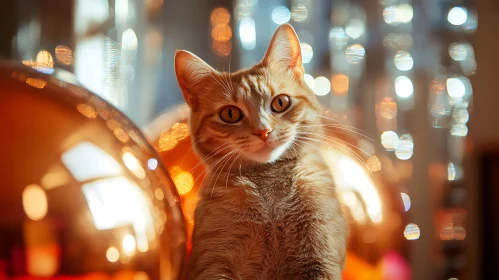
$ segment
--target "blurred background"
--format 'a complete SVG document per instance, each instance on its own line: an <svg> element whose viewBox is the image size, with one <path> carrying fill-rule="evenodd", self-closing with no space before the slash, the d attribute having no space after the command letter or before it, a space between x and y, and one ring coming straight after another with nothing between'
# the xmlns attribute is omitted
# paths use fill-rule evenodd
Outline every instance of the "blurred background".
<svg viewBox="0 0 499 280"><path fill-rule="evenodd" d="M347 141L365 152L365 163L383 189L388 190L402 207L393 227L401 229L390 234L389 239L402 239L392 248L367 253L365 249L378 241L365 234L356 251L367 264L374 265L394 249L405 263L394 268L406 271L384 279L402 279L406 272L414 279L496 279L495 271L499 264L499 176L499 130L492 125L499 120L499 96L496 92L499 42L499 2L488 0L226 0L197 1L193 0L2 0L0 7L0 58L17 60L43 73L53 74L54 69L64 69L55 76L78 84L102 97L124 113L153 141L162 135L160 130L169 128L165 120L186 118L179 106L184 102L173 71L174 52L178 49L186 49L196 54L218 70L228 71L251 66L263 57L272 35L280 24L291 22L300 39L306 80L326 109L330 118L349 125L353 131L359 129L375 141L359 137ZM160 153L172 148L162 148L157 141ZM380 217L370 218L375 225ZM185 154L188 147L178 153Z"/></svg>

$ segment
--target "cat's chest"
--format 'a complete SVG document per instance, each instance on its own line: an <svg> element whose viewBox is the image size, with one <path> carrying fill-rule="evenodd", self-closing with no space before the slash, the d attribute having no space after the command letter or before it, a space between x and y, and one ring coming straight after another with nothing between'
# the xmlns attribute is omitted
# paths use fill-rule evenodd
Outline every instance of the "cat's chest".
<svg viewBox="0 0 499 280"><path fill-rule="evenodd" d="M297 213L308 203L299 192L297 186L297 182L291 177L282 176L276 177L270 178L262 178L257 180L253 180L249 183L245 184L241 189L242 193L240 196L240 200L236 202L239 206L240 213L250 218L254 218L256 221L279 222L286 219L290 213Z"/></svg>

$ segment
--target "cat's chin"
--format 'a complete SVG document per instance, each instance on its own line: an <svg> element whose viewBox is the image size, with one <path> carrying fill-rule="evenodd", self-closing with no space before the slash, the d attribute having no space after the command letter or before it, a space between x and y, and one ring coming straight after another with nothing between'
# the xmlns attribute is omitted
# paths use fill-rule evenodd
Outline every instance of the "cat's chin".
<svg viewBox="0 0 499 280"><path fill-rule="evenodd" d="M271 163L277 160L283 155L290 145L290 143L289 142L278 146L277 147L265 146L259 150L250 153L246 153L245 156L250 160L261 163Z"/></svg>

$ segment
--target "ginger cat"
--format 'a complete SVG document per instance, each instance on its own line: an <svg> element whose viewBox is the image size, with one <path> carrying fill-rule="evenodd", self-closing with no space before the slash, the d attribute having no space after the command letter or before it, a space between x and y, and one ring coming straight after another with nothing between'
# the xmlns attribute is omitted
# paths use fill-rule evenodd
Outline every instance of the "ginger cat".
<svg viewBox="0 0 499 280"><path fill-rule="evenodd" d="M187 275L187 279L340 279L345 260L348 226L340 207L331 174L322 158L317 144L323 133L320 114L321 107L312 91L303 80L304 73L299 41L292 27L286 23L278 28L262 61L250 68L233 73L218 72L196 56L186 51L177 51L175 58L175 68L177 79L187 103L191 109L189 124L195 150L207 168L207 175L199 191L200 200L196 208L192 250Z"/></svg>

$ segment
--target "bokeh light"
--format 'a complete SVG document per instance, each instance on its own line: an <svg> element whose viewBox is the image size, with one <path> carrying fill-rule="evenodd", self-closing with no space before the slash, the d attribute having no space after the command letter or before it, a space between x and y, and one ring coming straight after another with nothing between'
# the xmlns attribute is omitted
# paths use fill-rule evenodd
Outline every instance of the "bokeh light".
<svg viewBox="0 0 499 280"><path fill-rule="evenodd" d="M118 261L120 256L118 249L114 247L109 247L106 252L106 257L109 262L113 263Z"/></svg>
<svg viewBox="0 0 499 280"><path fill-rule="evenodd" d="M359 19L351 19L347 24L345 30L346 34L352 38L355 39L357 39L363 35L365 31L365 25L363 21Z"/></svg>
<svg viewBox="0 0 499 280"><path fill-rule="evenodd" d="M272 18L273 22L279 25L289 22L291 18L291 13L289 9L287 7L283 6L277 6L272 12Z"/></svg>
<svg viewBox="0 0 499 280"><path fill-rule="evenodd" d="M315 80L312 75L306 73L305 75L304 73L304 79L305 83L309 86L310 89L314 90L315 86Z"/></svg>
<svg viewBox="0 0 499 280"><path fill-rule="evenodd" d="M466 87L462 79L457 77L453 78L451 78L447 79L446 83L447 87L447 91L450 97L455 98L460 98L464 96L466 92Z"/></svg>
<svg viewBox="0 0 499 280"><path fill-rule="evenodd" d="M225 25L229 24L230 20L230 14L228 10L226 8L222 7L218 7L212 10L210 17L210 22L213 27L215 27L221 25Z"/></svg>
<svg viewBox="0 0 499 280"><path fill-rule="evenodd" d="M73 64L73 55L72 51L69 47L65 46L58 46L55 48L55 52L56 60L60 63L64 65L69 65Z"/></svg>
<svg viewBox="0 0 499 280"><path fill-rule="evenodd" d="M470 57L474 59L474 52L473 48L470 44L466 43L451 43L449 47L449 54L453 60L458 61L464 61L468 58Z"/></svg>
<svg viewBox="0 0 499 280"><path fill-rule="evenodd" d="M371 172L376 172L381 170L381 163L377 156L375 155L373 155L367 159L366 163L368 167Z"/></svg>
<svg viewBox="0 0 499 280"><path fill-rule="evenodd" d="M212 49L213 51L216 55L224 57L229 55L231 53L232 49L232 42L230 41L218 41L214 40L212 43Z"/></svg>
<svg viewBox="0 0 499 280"><path fill-rule="evenodd" d="M216 41L225 42L231 39L232 35L232 29L227 25L218 25L214 27L213 28L211 34L212 38Z"/></svg>
<svg viewBox="0 0 499 280"><path fill-rule="evenodd" d="M452 116L456 123L461 124L465 124L468 122L469 118L469 113L467 109L468 108L461 107L457 107L459 108L455 108L452 113Z"/></svg>
<svg viewBox="0 0 499 280"><path fill-rule="evenodd" d="M313 57L313 48L307 43L301 43L300 45L302 57L302 63L306 64L310 62L312 62L311 61Z"/></svg>
<svg viewBox="0 0 499 280"><path fill-rule="evenodd" d="M390 97L385 97L379 102L378 107L378 111L380 116L384 118L389 120L395 118L397 114L397 103Z"/></svg>
<svg viewBox="0 0 499 280"><path fill-rule="evenodd" d="M84 103L79 103L81 104L77 104L76 109L84 116L88 118L95 118L97 117L97 113L93 107Z"/></svg>
<svg viewBox="0 0 499 280"><path fill-rule="evenodd" d="M161 188L157 188L156 190L155 188L154 195L157 200L163 200L164 198L164 193Z"/></svg>
<svg viewBox="0 0 499 280"><path fill-rule="evenodd" d="M413 9L411 5L407 4L401 4L397 6L392 6L386 7L383 11L383 18L385 22L389 25L395 26L401 23L408 23L412 21L413 15Z"/></svg>
<svg viewBox="0 0 499 280"><path fill-rule="evenodd" d="M468 12L466 8L462 7L453 7L449 12L447 16L447 19L449 23L456 26L463 25L467 20L468 16Z"/></svg>
<svg viewBox="0 0 499 280"><path fill-rule="evenodd" d="M397 95L401 98L407 98L413 95L414 88L411 79L406 76L400 76L395 79L395 90Z"/></svg>
<svg viewBox="0 0 499 280"><path fill-rule="evenodd" d="M344 95L348 93L349 87L349 77L343 74L337 74L331 77L331 88L333 93L337 95Z"/></svg>
<svg viewBox="0 0 499 280"><path fill-rule="evenodd" d="M396 18L398 22L403 23L408 23L412 21L413 17L413 7L409 4L401 4L397 6L397 14Z"/></svg>
<svg viewBox="0 0 499 280"><path fill-rule="evenodd" d="M389 151L394 151L397 147L399 144L399 136L393 131L386 131L381 134L381 143L386 150Z"/></svg>
<svg viewBox="0 0 499 280"><path fill-rule="evenodd" d="M413 154L414 150L414 144L412 136L409 134L402 134L399 139L399 143L395 150L395 154L398 159L403 160L407 160L411 158Z"/></svg>
<svg viewBox="0 0 499 280"><path fill-rule="evenodd" d="M456 124L451 127L451 135L459 137L465 137L468 133L468 129L466 125L467 124Z"/></svg>
<svg viewBox="0 0 499 280"><path fill-rule="evenodd" d="M126 50L136 50L138 46L138 41L137 36L134 30L130 28L129 28L125 30L122 35L122 48Z"/></svg>
<svg viewBox="0 0 499 280"><path fill-rule="evenodd" d="M241 42L243 48L247 50L253 50L256 46L256 38L255 21L251 18L245 18L241 20L239 27L239 34Z"/></svg>
<svg viewBox="0 0 499 280"><path fill-rule="evenodd" d="M123 250L126 254L130 255L134 253L136 248L136 241L134 237L130 234L126 234L123 239L122 244Z"/></svg>
<svg viewBox="0 0 499 280"><path fill-rule="evenodd" d="M125 165L137 178L141 179L145 177L145 172L138 159L134 156L132 152L128 152L123 153L122 159Z"/></svg>
<svg viewBox="0 0 499 280"><path fill-rule="evenodd" d="M158 164L158 163L157 159L153 158L150 158L147 163L149 171L150 170L155 170L157 168Z"/></svg>
<svg viewBox="0 0 499 280"><path fill-rule="evenodd" d="M194 179L191 173L188 172L183 170L178 166L174 166L171 170L171 174L173 178L174 183L177 189L178 193L182 195L186 194L190 192L194 186Z"/></svg>
<svg viewBox="0 0 499 280"><path fill-rule="evenodd" d="M314 91L316 95L321 96L327 95L331 90L331 84L329 80L326 77L320 76L316 78L315 77L315 82Z"/></svg>
<svg viewBox="0 0 499 280"><path fill-rule="evenodd" d="M359 44L354 44L346 48L346 52L345 50L346 57L347 59L350 64L356 64L360 63L363 59L365 55L365 50L363 46Z"/></svg>
<svg viewBox="0 0 499 280"><path fill-rule="evenodd" d="M337 49L341 49L345 47L347 45L349 38L344 29L340 27L335 27L330 30L329 36L330 44Z"/></svg>
<svg viewBox="0 0 499 280"><path fill-rule="evenodd" d="M375 154L375 148L371 141L367 139L361 138L360 140L359 138L357 145L359 149L363 151L366 155L371 155L371 156Z"/></svg>
<svg viewBox="0 0 499 280"><path fill-rule="evenodd" d="M298 22L302 22L306 20L307 20L308 14L308 10L304 5L300 4L299 4L295 6L294 6L291 11L291 17L294 21Z"/></svg>
<svg viewBox="0 0 499 280"><path fill-rule="evenodd" d="M394 58L394 63L397 69L401 70L402 71L408 71L412 69L413 67L414 62L412 57L410 53L403 51L398 51Z"/></svg>
<svg viewBox="0 0 499 280"><path fill-rule="evenodd" d="M46 86L47 82L41 79L31 78L27 78L25 83L32 87L40 89L42 89Z"/></svg>
<svg viewBox="0 0 499 280"><path fill-rule="evenodd" d="M48 206L47 197L45 192L41 186L34 184L27 186L24 190L22 194L22 203L26 216L31 219L37 221L43 219L47 214L48 210Z"/></svg>
<svg viewBox="0 0 499 280"><path fill-rule="evenodd" d="M52 68L53 68L54 64L54 61L52 56L50 52L46 50L43 50L39 51L36 57L36 61L37 67Z"/></svg>
<svg viewBox="0 0 499 280"><path fill-rule="evenodd" d="M419 239L420 235L420 231L419 227L415 224L414 223L410 223L405 227L404 234L405 238L408 240L415 240Z"/></svg>
<svg viewBox="0 0 499 280"><path fill-rule="evenodd" d="M404 193L401 193L401 197L404 207L404 209L406 212L410 210L411 206L411 200L408 194Z"/></svg>

